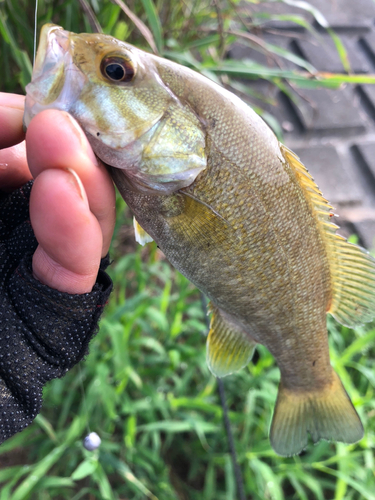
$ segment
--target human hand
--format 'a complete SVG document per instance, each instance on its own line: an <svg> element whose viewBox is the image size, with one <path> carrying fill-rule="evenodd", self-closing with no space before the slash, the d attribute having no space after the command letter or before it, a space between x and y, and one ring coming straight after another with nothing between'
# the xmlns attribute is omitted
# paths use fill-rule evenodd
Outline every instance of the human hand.
<svg viewBox="0 0 375 500"><path fill-rule="evenodd" d="M95 283L101 257L107 255L115 221L115 197L113 184L105 168L95 156L84 134L76 122L66 113L54 110L47 110L37 115L30 123L26 136L26 149L22 127L24 97L12 94L0 93L0 190L11 191L21 186L31 178L35 179L30 198L30 217L32 226L39 245L33 257L33 272L36 278L43 283L62 292L83 294L90 291Z"/></svg>

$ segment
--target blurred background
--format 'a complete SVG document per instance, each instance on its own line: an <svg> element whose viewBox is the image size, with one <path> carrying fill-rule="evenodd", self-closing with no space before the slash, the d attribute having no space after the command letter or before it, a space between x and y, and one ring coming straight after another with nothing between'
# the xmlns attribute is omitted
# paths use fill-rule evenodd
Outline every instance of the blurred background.
<svg viewBox="0 0 375 500"><path fill-rule="evenodd" d="M301 88L292 84L288 92L262 80L246 82L246 86L259 94L260 101L252 100L276 117L284 135L283 141L299 155L314 177L324 195L331 203L340 217L337 222L342 228L341 233L347 236L353 233L358 235L360 243L368 248L373 248L375 243L375 87L359 80L354 84L342 84L339 89ZM375 2L371 0L312 0L309 6L300 2L267 2L248 6L249 15L266 14L272 16L263 21L259 35L264 47L269 49L271 45L287 50L304 59L318 71L338 74L346 71L354 75L366 75L374 72L375 54ZM283 61L246 44L241 40L233 44L228 53L231 58L238 60L251 59L270 67L281 67L293 70L298 69L298 61L289 60ZM304 24L294 18L301 16ZM269 100L264 108L265 100Z"/></svg>
<svg viewBox="0 0 375 500"><path fill-rule="evenodd" d="M332 364L340 376L364 424L366 436L355 446L324 442L310 446L298 457L287 458L277 457L270 447L268 433L280 375L271 354L261 345L247 369L224 379L226 400L241 476L237 481L229 449L216 379L210 373L205 362L206 319L199 292L169 265L154 243L143 248L135 244L130 213L119 196L117 200L118 215L111 255L114 260L110 272L116 286L87 359L63 378L47 385L42 412L31 426L0 446L0 499L207 500L267 499L276 500L375 500L375 413L374 324L351 331L328 318ZM375 235L375 1L371 0L287 0L274 2L225 0L146 0L125 2L105 0L41 0L38 6L37 27L51 21L75 32L101 31L195 69L239 95L259 113L285 144L298 153L339 215L340 232L371 249ZM27 0L0 0L0 91L24 93L31 76L34 41L34 3ZM102 446L94 452L87 452L81 442L90 429L102 437Z"/></svg>

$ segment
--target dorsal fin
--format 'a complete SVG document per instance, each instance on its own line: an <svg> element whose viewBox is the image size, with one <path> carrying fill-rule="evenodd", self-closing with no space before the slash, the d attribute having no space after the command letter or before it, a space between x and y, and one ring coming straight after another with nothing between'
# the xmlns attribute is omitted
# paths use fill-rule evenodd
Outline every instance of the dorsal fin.
<svg viewBox="0 0 375 500"><path fill-rule="evenodd" d="M295 173L299 182L317 217L318 227L325 243L330 269L332 292L331 302L327 306L328 310L341 324L352 327L371 321L375 315L375 259L364 249L348 242L342 236L335 234L338 226L330 221L333 214L332 207L322 195L313 178L295 154L284 145L280 145L282 154Z"/></svg>

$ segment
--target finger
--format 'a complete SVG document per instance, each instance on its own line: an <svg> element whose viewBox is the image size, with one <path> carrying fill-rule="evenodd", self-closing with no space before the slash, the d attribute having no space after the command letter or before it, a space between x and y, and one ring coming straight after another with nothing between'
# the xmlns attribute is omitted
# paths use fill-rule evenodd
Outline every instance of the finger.
<svg viewBox="0 0 375 500"><path fill-rule="evenodd" d="M90 209L99 221L103 236L103 257L108 251L115 221L115 193L113 184L106 169L95 156L83 132L75 120L67 113L55 110L46 110L37 115L31 122L28 128L26 142L28 163L33 176L37 176L44 170L54 168L71 168L77 173L83 184L88 198Z"/></svg>
<svg viewBox="0 0 375 500"><path fill-rule="evenodd" d="M30 171L27 164L26 157L25 140L15 146L1 150L0 151L0 191L11 192L24 184L32 178Z"/></svg>
<svg viewBox="0 0 375 500"><path fill-rule="evenodd" d="M28 167L26 159L24 140L24 133L22 127L22 123L24 100L24 96L14 94L0 93L0 191L11 191L19 187L32 178Z"/></svg>
<svg viewBox="0 0 375 500"><path fill-rule="evenodd" d="M35 181L31 192L30 203L30 219L39 245L33 257L33 272L37 279L51 287L67 293L83 293L90 292L96 280L102 249L102 232L98 221L90 210L84 188L77 175L65 170L57 169L50 169L42 172Z"/></svg>
<svg viewBox="0 0 375 500"><path fill-rule="evenodd" d="M18 94L0 93L0 149L7 148L24 141L24 134L22 124L25 97Z"/></svg>

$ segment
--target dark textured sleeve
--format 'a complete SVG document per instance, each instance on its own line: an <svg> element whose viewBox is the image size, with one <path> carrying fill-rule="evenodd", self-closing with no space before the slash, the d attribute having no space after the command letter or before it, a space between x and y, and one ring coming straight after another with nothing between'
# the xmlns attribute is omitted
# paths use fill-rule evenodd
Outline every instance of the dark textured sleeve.
<svg viewBox="0 0 375 500"><path fill-rule="evenodd" d="M31 227L28 208L32 182L8 196L0 196L0 443L31 423L40 410L42 402L42 388L49 380L62 376L88 353L88 344L97 331L99 319L112 288L112 282L104 270L109 264L108 258L102 260L96 283L91 293L71 295L54 290L41 283L33 277L31 268L32 256L38 244Z"/></svg>

